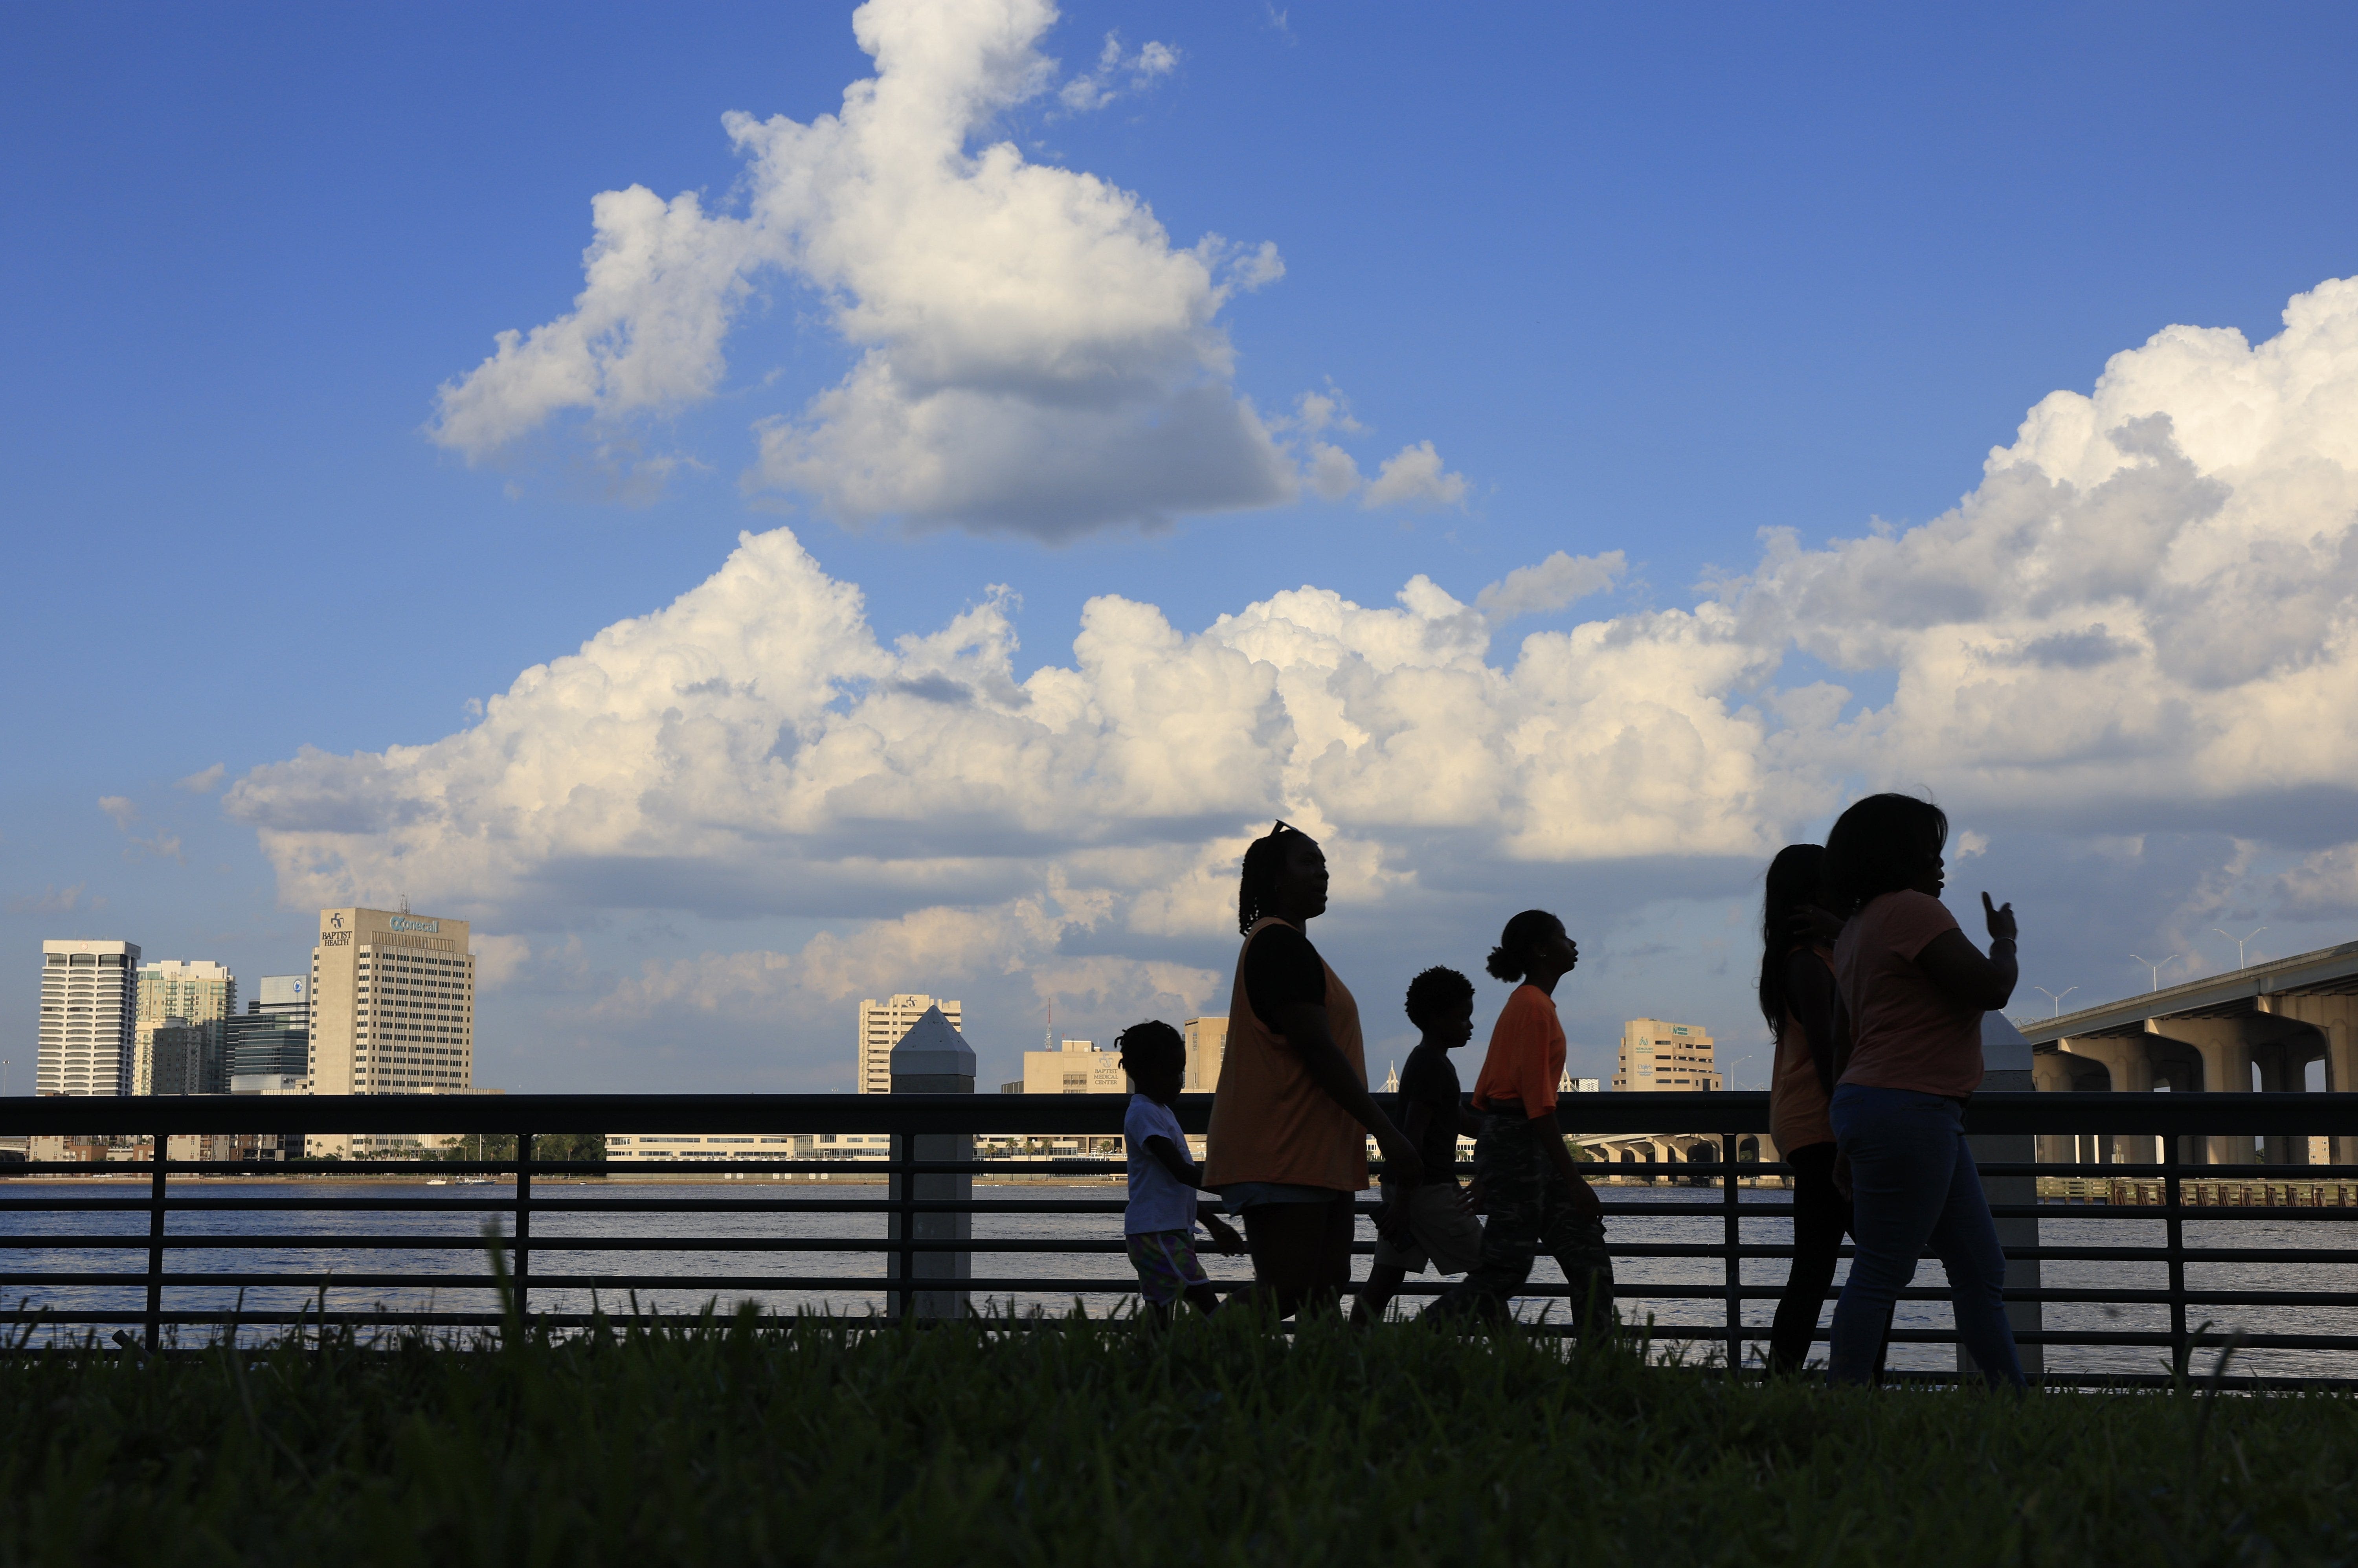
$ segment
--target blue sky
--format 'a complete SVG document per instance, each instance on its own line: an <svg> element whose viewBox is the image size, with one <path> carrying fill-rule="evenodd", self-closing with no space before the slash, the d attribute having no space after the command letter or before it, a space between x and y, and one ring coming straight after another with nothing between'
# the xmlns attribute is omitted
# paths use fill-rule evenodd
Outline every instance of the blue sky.
<svg viewBox="0 0 2358 1568"><path fill-rule="evenodd" d="M581 288L592 198L699 193L705 221L744 217L762 187L720 115L809 123L876 70L847 8L72 7L14 18L1 56L11 752L0 821L0 1039L31 1057L33 953L47 935L119 935L245 973L293 969L328 888L465 913L510 945L485 1005L479 1076L512 1088L831 1087L848 1084L849 995L937 988L967 996L988 1070L1059 1016L1100 1034L1144 1011L1225 998L1233 939L1206 911L1211 868L1262 807L1321 812L1365 876L1327 943L1364 996L1431 960L1472 967L1506 913L1557 905L1596 957L1564 1010L1599 1068L1618 1018L1644 1011L1706 1022L1733 1043L1746 1022L1746 869L1865 783L1931 787L1987 843L1980 862L2025 909L2027 978L2079 1000L2133 989L2126 956L2229 953L2208 927L2270 925L2263 951L2348 935L2352 864L2338 599L2278 614L2267 571L2331 586L2347 527L2351 368L2339 295L2294 352L2153 351L2099 387L2108 362L2173 326L2281 332L2288 302L2358 271L2353 145L2340 105L2356 23L2324 6L1886 9L1069 5L1045 30L1012 27L1055 64L983 114L965 154L1004 141L1147 208L1168 238L1132 277L1140 310L1208 232L1236 244L1214 306L1144 338L998 332L992 306L955 280L880 282L909 232L858 251L856 224L818 238L851 257L831 276L776 257L741 271L718 369L665 399L556 407L508 440L456 438L438 389L465 384L494 335L565 319ZM1312 587L1368 615L1428 577L1458 604L1554 554L1623 560L1423 655L1528 676L1466 748L1506 759L1446 807L1418 801L1447 714L1417 716L1386 640L1400 627L1281 605L1240 654L1277 671L1297 749L1324 720L1304 703L1363 700L1318 754L1256 783L1231 767L1183 800L1138 737L1187 732L1162 709L1051 762L1080 795L1037 796L1006 727L859 711L861 692L1079 670L1074 642L1092 600L1153 605L1206 660L1220 618ZM478 709L523 673L723 574L740 534L784 527L873 633L812 644L829 678L870 683L827 705L704 717L800 729L800 783L729 770L741 746L687 747L628 828L584 826L546 803L575 762L653 739L552 742L529 793L464 755ZM1165 427L1188 390L1247 410L1295 468L1262 503L1204 514L1114 466L1092 506L1159 514L1042 528L1003 510L974 526L971 445L939 446L936 492L848 516L850 425L812 411L880 345L1031 410L1072 406L1044 347L1098 364ZM2104 416L2171 417L2191 476L2055 408L2019 461L2073 491L2028 502L1984 471L2061 390ZM1958 581L1934 523L1976 496L1954 527L2005 532L2032 579L1974 579L1969 614L1884 611ZM773 679L780 629L806 627L803 568L765 561L743 589L784 617L714 655L723 685ZM1361 480L1429 441L1439 466L1392 504L1321 499L1309 477L1317 442L1348 452ZM873 791L857 767L973 786L895 806L929 826L879 849L874 819L795 790ZM892 645L982 606L1001 653L909 654ZM797 487L758 474L757 426L802 431L817 462ZM2138 559L2158 527L2170 535L2135 583L2085 577L2063 557ZM681 881L681 865L742 864L794 897ZM1059 321L1125 305L1117 278L1045 306ZM1364 428L1273 427L1321 395ZM1546 750L1620 735L1625 753L1549 769ZM1994 708L1927 706L1977 665ZM1559 738L1516 763L1516 728L1544 708ZM304 763L444 746L393 771ZM1610 803L1600 779L1672 789L1675 802ZM509 833L525 849L482 873L463 849ZM957 6L905 20L907 38L958 35ZM963 310L982 325L946 349L924 326ZM518 703L509 730L543 741L556 712ZM855 341L846 300L904 323ZM2234 648L2181 619L2252 620ZM1792 530L1798 565L1765 557L1761 529ZM992 265L1035 278L1020 232Z"/></svg>

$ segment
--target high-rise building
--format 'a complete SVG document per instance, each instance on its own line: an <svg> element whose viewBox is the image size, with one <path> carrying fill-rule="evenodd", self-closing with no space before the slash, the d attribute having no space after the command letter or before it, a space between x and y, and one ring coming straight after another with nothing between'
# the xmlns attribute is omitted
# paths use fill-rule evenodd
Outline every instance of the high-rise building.
<svg viewBox="0 0 2358 1568"><path fill-rule="evenodd" d="M1185 1020L1182 1029L1187 1057L1183 1093L1209 1093L1217 1091L1229 1021L1226 1016L1202 1016Z"/></svg>
<svg viewBox="0 0 2358 1568"><path fill-rule="evenodd" d="M285 1093L290 1083L301 1084L308 1071L309 989L307 976L276 976L262 978L246 1012L227 1021L226 1047L231 1090L236 1093Z"/></svg>
<svg viewBox="0 0 2358 1568"><path fill-rule="evenodd" d="M135 973L141 951L134 943L100 940L45 940L37 1054L37 1094L115 1096L127 1091L132 1065L136 1004Z"/></svg>
<svg viewBox="0 0 2358 1568"><path fill-rule="evenodd" d="M468 922L350 906L322 911L308 982L307 1074L315 1095L409 1094L460 1091L471 1087L475 974Z"/></svg>
<svg viewBox="0 0 2358 1568"><path fill-rule="evenodd" d="M1700 1026L1677 1024L1656 1019L1637 1019L1626 1022L1612 1087L1617 1091L1655 1091L1685 1092L1717 1091L1724 1087L1721 1074L1716 1070L1713 1038Z"/></svg>
<svg viewBox="0 0 2358 1568"><path fill-rule="evenodd" d="M218 1026L172 1019L138 1025L144 1033L146 1085L139 1092L151 1095L198 1095L227 1091L211 1088L221 1060Z"/></svg>
<svg viewBox="0 0 2358 1568"><path fill-rule="evenodd" d="M210 960L159 960L141 964L137 970L137 1018L132 1093L214 1094L228 1091L226 1023L236 1011L236 981L229 968ZM153 1054L155 1044L146 1032L170 1022L170 1027L196 1030L195 1056L176 1055L170 1088L157 1087ZM175 1034L171 1048L178 1054L189 1043Z"/></svg>
<svg viewBox="0 0 2358 1568"><path fill-rule="evenodd" d="M856 1066L856 1093L891 1093L890 1053L930 1008L938 1007L953 1029L962 1028L962 1005L958 1000L905 993L893 995L886 1000L865 1000L860 1004Z"/></svg>

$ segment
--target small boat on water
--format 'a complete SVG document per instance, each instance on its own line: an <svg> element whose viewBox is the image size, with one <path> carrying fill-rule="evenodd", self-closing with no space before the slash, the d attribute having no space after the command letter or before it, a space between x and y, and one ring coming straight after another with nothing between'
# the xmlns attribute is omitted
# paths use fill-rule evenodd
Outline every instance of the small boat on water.
<svg viewBox="0 0 2358 1568"><path fill-rule="evenodd" d="M477 1173L473 1174L463 1174L456 1178L457 1184L464 1185L492 1184L492 1178L485 1174Z"/></svg>
<svg viewBox="0 0 2358 1568"><path fill-rule="evenodd" d="M432 1177L427 1179L424 1184L434 1186L449 1185L450 1182L446 1178Z"/></svg>

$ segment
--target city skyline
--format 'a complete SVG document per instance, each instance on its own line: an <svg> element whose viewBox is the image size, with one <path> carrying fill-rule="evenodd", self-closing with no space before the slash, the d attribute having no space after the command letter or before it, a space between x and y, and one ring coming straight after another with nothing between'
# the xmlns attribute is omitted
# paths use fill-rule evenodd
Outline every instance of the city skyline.
<svg viewBox="0 0 2358 1568"><path fill-rule="evenodd" d="M1405 982L1436 962L1476 977L1479 1030L1504 998L1480 960L1516 910L1556 910L1585 954L1558 996L1580 1076L1608 1076L1622 1021L1665 1013L1705 1026L1738 1063L1767 1035L1749 998L1760 868L1866 788L1931 791L1954 819L1949 881L1963 918L1985 886L2021 914L2024 996L2113 997L2232 967L2333 945L2358 925L2352 739L2329 722L2358 685L2358 159L2335 112L2358 16L2300 5L2238 18L2031 8L1877 17L1529 10L1175 11L1142 5L717 5L678 17L593 4L565 30L495 9L460 49L417 14L159 15L131 37L70 7L33 18L2 62L0 183L30 239L0 259L16 298L5 453L18 561L0 633L15 770L0 810L0 942L107 935L259 975L300 969L314 910L414 903L471 923L479 1087L842 1090L846 1011L912 984L962 999L993 1082L1048 1025L1090 1039L1231 1007L1236 855L1279 816L1326 844L1336 895L1313 936L1361 1002L1371 1061L1406 1055ZM41 979L28 961L0 968L0 1051L30 1087ZM172 569L92 575L90 546ZM235 633L189 636L192 608Z"/></svg>

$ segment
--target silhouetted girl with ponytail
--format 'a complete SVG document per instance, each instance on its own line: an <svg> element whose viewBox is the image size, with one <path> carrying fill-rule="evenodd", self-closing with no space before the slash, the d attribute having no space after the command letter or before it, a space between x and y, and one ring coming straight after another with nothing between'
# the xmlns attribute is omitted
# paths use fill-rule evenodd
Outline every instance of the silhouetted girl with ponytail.
<svg viewBox="0 0 2358 1568"><path fill-rule="evenodd" d="M1577 965L1578 952L1557 916L1533 909L1510 919L1486 965L1492 977L1518 984L1497 1022L1471 1104L1482 1119L1476 1152L1477 1179L1487 1200L1487 1221L1478 1266L1426 1310L1427 1317L1480 1315L1505 1319L1512 1295L1524 1285L1539 1251L1555 1257L1570 1286L1574 1325L1582 1337L1592 1339L1610 1330L1615 1281L1606 1249L1602 1206L1580 1175L1555 1114L1557 1091L1567 1047L1553 1000L1554 988Z"/></svg>

